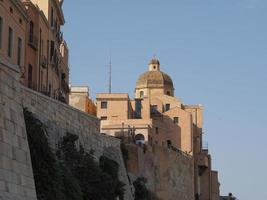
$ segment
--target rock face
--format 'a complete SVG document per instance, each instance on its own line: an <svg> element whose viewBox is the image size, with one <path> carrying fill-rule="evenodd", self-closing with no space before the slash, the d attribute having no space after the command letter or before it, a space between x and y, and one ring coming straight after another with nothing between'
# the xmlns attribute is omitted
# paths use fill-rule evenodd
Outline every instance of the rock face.
<svg viewBox="0 0 267 200"><path fill-rule="evenodd" d="M26 131L23 115L23 109L20 103L19 93L18 72L19 72L17 68L13 66L6 66L0 61L0 200L37 200L36 195L32 169L31 160Z"/></svg>
<svg viewBox="0 0 267 200"><path fill-rule="evenodd" d="M93 150L96 160L103 154L108 157L116 161L119 165L119 179L126 184L125 199L130 200L134 199L133 196L124 164L120 148L120 140L100 133L100 123L99 119L95 117L82 112L67 105L52 99L20 85L18 81L18 70L11 66L4 66L0 64L0 200L36 200L36 195L29 150L26 131L23 114L23 107L25 107L47 126L49 144L55 149L61 137L68 132L79 136L79 141L87 151Z"/></svg>

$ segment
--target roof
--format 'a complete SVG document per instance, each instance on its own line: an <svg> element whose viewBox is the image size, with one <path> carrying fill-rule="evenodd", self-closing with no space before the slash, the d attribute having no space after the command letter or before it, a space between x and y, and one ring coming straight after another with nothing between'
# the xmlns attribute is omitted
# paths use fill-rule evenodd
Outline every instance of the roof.
<svg viewBox="0 0 267 200"><path fill-rule="evenodd" d="M161 71L148 71L140 75L137 81L136 85L136 89L147 88L159 88L168 87L173 88L173 82L169 75Z"/></svg>

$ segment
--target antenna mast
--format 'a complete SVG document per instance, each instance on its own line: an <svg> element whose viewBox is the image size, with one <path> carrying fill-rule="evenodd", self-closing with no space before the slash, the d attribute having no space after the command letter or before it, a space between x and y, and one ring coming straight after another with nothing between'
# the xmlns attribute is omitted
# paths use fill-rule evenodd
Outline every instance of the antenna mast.
<svg viewBox="0 0 267 200"><path fill-rule="evenodd" d="M109 94L111 94L112 90L111 91L112 87L112 71L111 56L111 52L109 52L109 58L110 56L109 61Z"/></svg>

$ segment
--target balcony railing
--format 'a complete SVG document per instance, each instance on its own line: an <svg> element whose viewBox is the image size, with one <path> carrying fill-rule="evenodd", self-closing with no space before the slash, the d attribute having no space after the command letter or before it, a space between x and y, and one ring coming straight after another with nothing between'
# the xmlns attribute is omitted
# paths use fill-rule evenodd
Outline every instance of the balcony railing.
<svg viewBox="0 0 267 200"><path fill-rule="evenodd" d="M29 35L29 40L28 44L34 49L37 50L38 48L38 38L37 37L33 35Z"/></svg>

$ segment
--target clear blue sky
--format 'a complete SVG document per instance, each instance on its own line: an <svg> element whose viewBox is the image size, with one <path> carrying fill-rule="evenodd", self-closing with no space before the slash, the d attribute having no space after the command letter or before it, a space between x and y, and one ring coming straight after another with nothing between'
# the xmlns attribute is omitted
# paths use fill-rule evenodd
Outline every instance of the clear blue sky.
<svg viewBox="0 0 267 200"><path fill-rule="evenodd" d="M70 49L71 85L89 85L91 94L94 98L96 93L107 91L108 81L108 72L109 48L112 53L113 79L113 92L126 92L133 96L134 88L138 75L147 70L147 64L154 54L160 59L162 70L171 75L175 85L175 94L182 99L185 104L201 104L205 105L204 120L205 139L209 144L209 148L213 158L213 168L219 171L221 186L221 193L226 194L231 191L241 200L267 199L266 181L267 177L267 107L267 0L261 0L109 0L71 0L64 3L66 23L63 30Z"/></svg>

